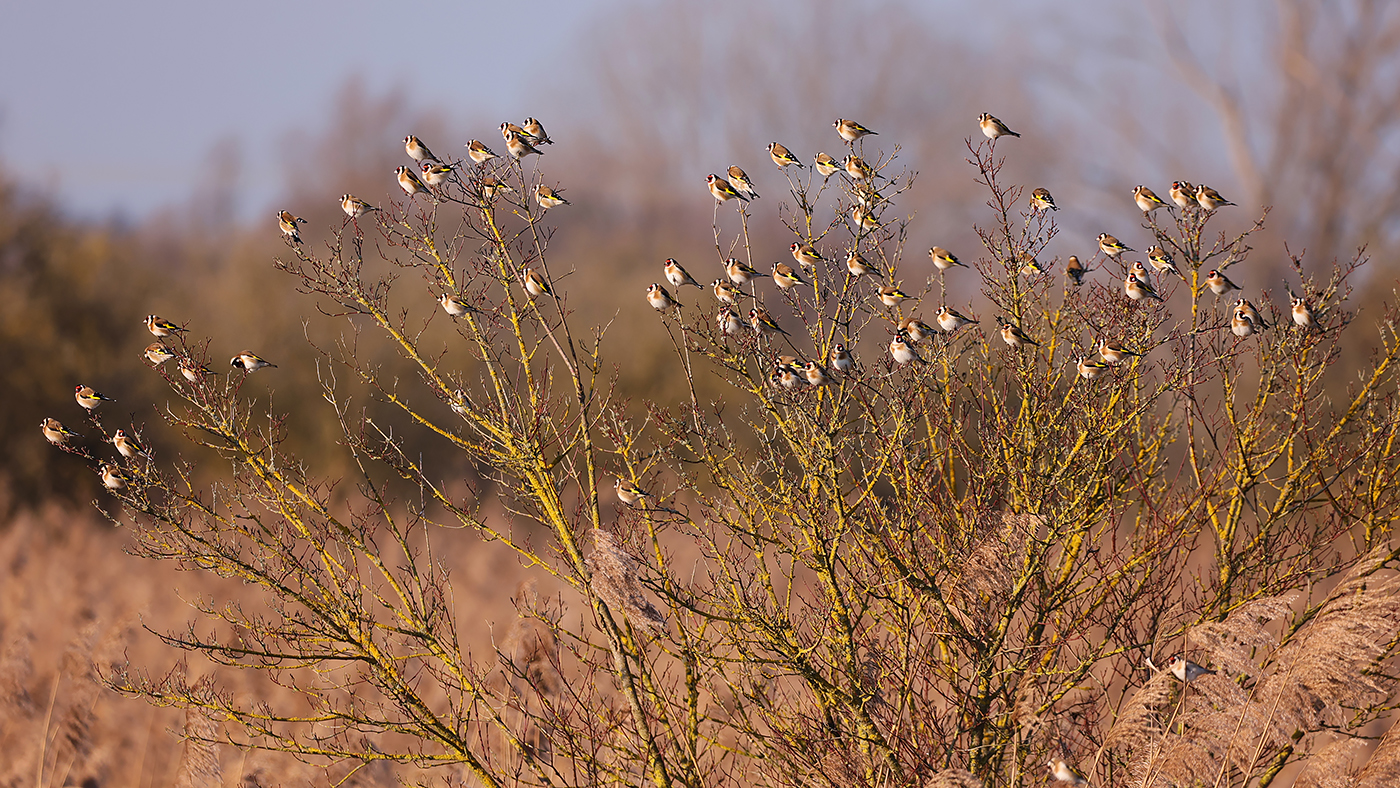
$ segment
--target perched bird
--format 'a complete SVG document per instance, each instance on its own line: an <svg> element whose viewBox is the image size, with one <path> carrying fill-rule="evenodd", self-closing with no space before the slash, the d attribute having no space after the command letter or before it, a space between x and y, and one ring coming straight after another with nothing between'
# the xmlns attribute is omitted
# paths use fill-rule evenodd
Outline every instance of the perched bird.
<svg viewBox="0 0 1400 788"><path fill-rule="evenodd" d="M840 343L836 343L832 347L829 358L829 364L832 370L843 373L850 372L854 367L854 360L844 344Z"/></svg>
<svg viewBox="0 0 1400 788"><path fill-rule="evenodd" d="M674 258L669 258L665 260L663 269L665 277L671 285L678 288L685 285L691 285L699 288L703 288Z"/></svg>
<svg viewBox="0 0 1400 788"><path fill-rule="evenodd" d="M553 141L548 137L547 133L540 122L535 117L526 117L522 130L529 137L531 142L536 145L547 144L553 144Z"/></svg>
<svg viewBox="0 0 1400 788"><path fill-rule="evenodd" d="M123 430L118 429L115 433L111 441L121 455L129 459L141 456L150 456L144 446L140 444L136 438L126 435Z"/></svg>
<svg viewBox="0 0 1400 788"><path fill-rule="evenodd" d="M341 196L341 205L342 209L347 216L352 219L358 218L369 212L379 210L365 201L348 193Z"/></svg>
<svg viewBox="0 0 1400 788"><path fill-rule="evenodd" d="M623 503L630 507L651 496L639 488L635 483L618 478L615 483L615 488L618 499Z"/></svg>
<svg viewBox="0 0 1400 788"><path fill-rule="evenodd" d="M146 360L154 366L158 366L171 358L173 358L175 354L169 350L166 346L159 342L153 342L144 349L143 355Z"/></svg>
<svg viewBox="0 0 1400 788"><path fill-rule="evenodd" d="M682 305L673 299L666 288L656 283L652 283L647 289L647 298L648 302L651 306L659 311L663 311L673 307L678 308Z"/></svg>
<svg viewBox="0 0 1400 788"><path fill-rule="evenodd" d="M152 314L147 316L145 324L152 335L159 337L167 337L187 330L183 327L161 318L156 315Z"/></svg>
<svg viewBox="0 0 1400 788"><path fill-rule="evenodd" d="M115 464L111 464L103 463L99 469L100 476L105 487L110 490L117 490L124 489L130 480L130 476L123 470Z"/></svg>
<svg viewBox="0 0 1400 788"><path fill-rule="evenodd" d="M1136 251L1121 242L1113 236L1106 233L1100 233L1097 237L1100 250L1109 257L1116 260L1125 252L1132 251Z"/></svg>
<svg viewBox="0 0 1400 788"><path fill-rule="evenodd" d="M567 205L571 204L567 199L563 198L558 191L541 183L537 187L535 196L537 201L542 207L546 209L562 205Z"/></svg>
<svg viewBox="0 0 1400 788"><path fill-rule="evenodd" d="M522 276L522 282L525 289L531 297L538 297L545 294L553 295L552 289L544 276L532 269L527 267Z"/></svg>
<svg viewBox="0 0 1400 788"><path fill-rule="evenodd" d="M828 178L832 175L841 170L842 166L839 162L825 152L821 152L816 155L814 163L816 169L824 178Z"/></svg>
<svg viewBox="0 0 1400 788"><path fill-rule="evenodd" d="M827 261L812 245L793 242L789 248L795 260L802 268L813 268L819 263Z"/></svg>
<svg viewBox="0 0 1400 788"><path fill-rule="evenodd" d="M805 376L808 384L814 387L819 388L828 384L830 380L820 365L816 361L809 360L800 368Z"/></svg>
<svg viewBox="0 0 1400 788"><path fill-rule="evenodd" d="M748 198L735 189L727 180L714 174L710 174L706 177L709 188L717 203L723 203L731 199L738 199L742 202L747 202Z"/></svg>
<svg viewBox="0 0 1400 788"><path fill-rule="evenodd" d="M436 188L446 184L450 179L455 170L452 165L435 165L424 161L421 165L421 178L427 186Z"/></svg>
<svg viewBox="0 0 1400 788"><path fill-rule="evenodd" d="M1130 273L1124 280L1124 292L1132 301L1140 301L1144 299L1164 300L1151 284Z"/></svg>
<svg viewBox="0 0 1400 788"><path fill-rule="evenodd" d="M1215 190L1203 184L1196 187L1194 196L1199 206L1203 209L1208 211L1212 211L1224 206L1232 206L1236 204L1225 199Z"/></svg>
<svg viewBox="0 0 1400 788"><path fill-rule="evenodd" d="M1052 760L1047 763L1047 767L1055 780L1066 783L1077 788L1088 785L1088 780L1071 767L1063 760Z"/></svg>
<svg viewBox="0 0 1400 788"><path fill-rule="evenodd" d="M799 375L798 370L790 364L779 361L775 366L774 371L769 379L776 385L789 390L797 388L806 377Z"/></svg>
<svg viewBox="0 0 1400 788"><path fill-rule="evenodd" d="M1265 322L1257 309L1251 302L1246 299L1241 298L1236 301L1236 309L1247 315L1255 324L1257 328L1265 329L1270 328Z"/></svg>
<svg viewBox="0 0 1400 788"><path fill-rule="evenodd" d="M1316 323L1313 311L1304 298L1300 297L1293 297L1291 303L1291 312L1294 323L1299 326L1306 328L1313 327Z"/></svg>
<svg viewBox="0 0 1400 788"><path fill-rule="evenodd" d="M1189 683L1205 675L1215 675L1217 671L1209 669L1190 661L1178 654L1171 657L1168 663L1168 668L1174 676L1184 683Z"/></svg>
<svg viewBox="0 0 1400 788"><path fill-rule="evenodd" d="M1230 323L1232 332L1235 336L1243 338L1254 334L1258 328L1248 311L1237 306L1234 311Z"/></svg>
<svg viewBox="0 0 1400 788"><path fill-rule="evenodd" d="M276 368L277 365L271 363L250 351L246 350L230 358L230 367L240 367L246 372L251 373L261 369L269 367Z"/></svg>
<svg viewBox="0 0 1400 788"><path fill-rule="evenodd" d="M192 383L197 383L204 376L213 374L213 371L203 364L197 364L191 359L185 358L181 358L179 362L179 369L183 377L188 381Z"/></svg>
<svg viewBox="0 0 1400 788"><path fill-rule="evenodd" d="M1195 197L1196 187L1188 181L1174 181L1171 186L1169 192L1169 196L1176 205L1183 210L1197 205Z"/></svg>
<svg viewBox="0 0 1400 788"><path fill-rule="evenodd" d="M734 335L738 333L741 327L740 319L737 313L729 306L722 306L718 313L716 318L717 326L720 332L727 335Z"/></svg>
<svg viewBox="0 0 1400 788"><path fill-rule="evenodd" d="M904 333L910 343L917 344L934 332L932 328L917 318L911 317L901 320L898 324L898 329Z"/></svg>
<svg viewBox="0 0 1400 788"><path fill-rule="evenodd" d="M736 165L732 165L727 169L728 181L731 187L737 192L741 194L748 200L757 199L761 196L755 190L751 180L744 171Z"/></svg>
<svg viewBox="0 0 1400 788"><path fill-rule="evenodd" d="M750 324L755 331L760 334L780 334L787 335L787 332L780 327L768 314L765 310L760 307L755 307L749 311L749 320Z"/></svg>
<svg viewBox="0 0 1400 788"><path fill-rule="evenodd" d="M1144 264L1140 261L1134 261L1127 275L1133 277L1144 283L1151 284L1151 278Z"/></svg>
<svg viewBox="0 0 1400 788"><path fill-rule="evenodd" d="M518 135L528 140L529 136L526 132L524 128L508 121L500 124L499 129L502 133L503 139L509 139L512 134Z"/></svg>
<svg viewBox="0 0 1400 788"><path fill-rule="evenodd" d="M867 230L877 229L880 225L869 209L861 205L853 205L851 211L852 220L855 224L862 229Z"/></svg>
<svg viewBox="0 0 1400 788"><path fill-rule="evenodd" d="M769 276L759 272L751 266L735 258L730 258L726 261L725 270L730 281L737 285L744 285L756 278Z"/></svg>
<svg viewBox="0 0 1400 788"><path fill-rule="evenodd" d="M450 406L454 413L460 416L466 416L470 411L470 405L462 389L456 389L453 393L453 397Z"/></svg>
<svg viewBox="0 0 1400 788"><path fill-rule="evenodd" d="M1133 189L1132 193L1137 206L1145 213L1149 213L1166 205L1151 189L1142 185L1138 185Z"/></svg>
<svg viewBox="0 0 1400 788"><path fill-rule="evenodd" d="M1019 349L1026 345L1038 346L1039 343L1033 340L1018 327L1007 320L999 317L998 322L1000 326L1000 334L1004 342L1013 349Z"/></svg>
<svg viewBox="0 0 1400 788"><path fill-rule="evenodd" d="M944 306L938 314L936 319L941 329L946 332L954 332L963 327L970 324L976 324L978 321L963 315L950 307Z"/></svg>
<svg viewBox="0 0 1400 788"><path fill-rule="evenodd" d="M847 268L850 274L856 277L864 276L868 275L883 281L884 278L882 273L878 267L870 265L862 255L857 251L853 249L848 255L846 261Z"/></svg>
<svg viewBox="0 0 1400 788"><path fill-rule="evenodd" d="M945 271L955 267L969 267L958 259L956 255L941 247L934 246L929 249L929 255L936 268L940 271Z"/></svg>
<svg viewBox="0 0 1400 788"><path fill-rule="evenodd" d="M1081 356L1078 360L1077 365L1077 369L1080 376L1089 380L1096 379L1110 366L1103 362L1092 361L1087 357Z"/></svg>
<svg viewBox="0 0 1400 788"><path fill-rule="evenodd" d="M1022 264L1019 273L1024 276L1031 277L1041 275L1046 275L1046 271L1033 256L1026 256L1022 258Z"/></svg>
<svg viewBox="0 0 1400 788"><path fill-rule="evenodd" d="M1233 290L1240 290L1240 288L1227 277L1217 269L1213 269L1208 272L1205 280L1212 292L1218 296L1223 295Z"/></svg>
<svg viewBox="0 0 1400 788"><path fill-rule="evenodd" d="M731 283L717 278L712 284L712 290L717 300L722 303L732 305L737 303L738 298L747 297L747 293L744 293Z"/></svg>
<svg viewBox="0 0 1400 788"><path fill-rule="evenodd" d="M400 166L395 169L397 181L405 193L411 198L421 193L430 193L425 184L407 166Z"/></svg>
<svg viewBox="0 0 1400 788"><path fill-rule="evenodd" d="M300 218L295 216L288 211L282 210L277 215L281 232L294 243L300 244L302 240L299 234L298 224L306 224L306 220Z"/></svg>
<svg viewBox="0 0 1400 788"><path fill-rule="evenodd" d="M803 278L799 272L791 266L782 262L774 262L771 277L776 285L782 289L788 289L798 285L806 285L810 283Z"/></svg>
<svg viewBox="0 0 1400 788"><path fill-rule="evenodd" d="M1037 188L1033 190L1030 200L1030 204L1033 210L1040 212L1048 210L1058 210L1057 206L1050 192L1044 188Z"/></svg>
<svg viewBox="0 0 1400 788"><path fill-rule="evenodd" d="M1084 277L1092 270L1082 265L1078 257L1074 255L1070 255L1067 260L1064 273L1077 287L1083 285Z"/></svg>
<svg viewBox="0 0 1400 788"><path fill-rule="evenodd" d="M889 346L890 353L895 362L901 365L905 365L917 360L920 360L917 354L908 341L906 336L903 331L896 331L896 332Z"/></svg>
<svg viewBox="0 0 1400 788"><path fill-rule="evenodd" d="M102 402L110 402L114 400L96 391L88 385L79 385L75 387L75 399L80 406L89 411L93 410L100 406Z"/></svg>
<svg viewBox="0 0 1400 788"><path fill-rule="evenodd" d="M1130 350L1118 342L1101 339L1098 348L1099 353L1106 363L1116 365L1130 357L1141 357L1141 354Z"/></svg>
<svg viewBox="0 0 1400 788"><path fill-rule="evenodd" d="M444 292L438 300L444 310L452 317L461 317L469 313L477 310L460 297Z"/></svg>
<svg viewBox="0 0 1400 788"><path fill-rule="evenodd" d="M801 168L806 168L786 147L776 142L771 142L767 147L771 159L780 169L790 165L795 165Z"/></svg>
<svg viewBox="0 0 1400 788"><path fill-rule="evenodd" d="M837 119L833 124L841 138L848 143L852 143L863 136L872 135L878 135L878 133L873 131L854 121L845 119Z"/></svg>
<svg viewBox="0 0 1400 788"><path fill-rule="evenodd" d="M490 176L485 176L480 179L480 184L484 198L493 199L497 193L512 193L516 190L510 185Z"/></svg>
<svg viewBox="0 0 1400 788"><path fill-rule="evenodd" d="M848 155L843 161L843 165L846 171L847 175L856 181L864 181L868 180L874 176L874 170L860 157L852 155Z"/></svg>
<svg viewBox="0 0 1400 788"><path fill-rule="evenodd" d="M897 306L905 300L911 298L896 286L883 286L879 288L878 296L879 300L887 307L893 308Z"/></svg>
<svg viewBox="0 0 1400 788"><path fill-rule="evenodd" d="M465 144L469 158L477 164L483 164L493 158L498 158L498 155L478 140L474 139Z"/></svg>
<svg viewBox="0 0 1400 788"><path fill-rule="evenodd" d="M1158 245L1152 245L1147 251L1149 261L1156 271L1173 275L1184 280L1184 277L1175 264L1171 254Z"/></svg>
<svg viewBox="0 0 1400 788"><path fill-rule="evenodd" d="M1020 134L1009 129L1002 121L988 113L983 112L978 118L980 127L983 134L989 139L994 140L1002 136L1008 136L1020 137Z"/></svg>
<svg viewBox="0 0 1400 788"><path fill-rule="evenodd" d="M405 149L407 154L417 162L422 162L426 160L440 161L416 136L410 135L404 138Z"/></svg>
<svg viewBox="0 0 1400 788"><path fill-rule="evenodd" d="M522 134L517 132L512 131L505 138L508 153L517 161L531 154L542 155L542 152L529 143Z"/></svg>
<svg viewBox="0 0 1400 788"><path fill-rule="evenodd" d="M41 422L41 429L44 436L50 443L56 446L65 446L70 438L81 437L80 434L66 428L57 419L47 418Z"/></svg>

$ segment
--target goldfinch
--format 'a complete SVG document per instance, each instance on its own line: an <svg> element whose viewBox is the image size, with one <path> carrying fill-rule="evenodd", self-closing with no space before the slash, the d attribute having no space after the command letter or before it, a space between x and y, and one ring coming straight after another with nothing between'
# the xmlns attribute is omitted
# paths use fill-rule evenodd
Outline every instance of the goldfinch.
<svg viewBox="0 0 1400 788"><path fill-rule="evenodd" d="M749 311L749 322L752 328L760 335L767 334L780 334L787 335L787 332L780 327L768 314L765 310L760 307L755 307Z"/></svg>
<svg viewBox="0 0 1400 788"><path fill-rule="evenodd" d="M1134 199L1138 207L1145 213L1149 213L1167 205L1151 189L1142 185L1138 185L1132 191Z"/></svg>
<svg viewBox="0 0 1400 788"><path fill-rule="evenodd" d="M747 174L741 168L736 165L732 165L727 169L728 181L733 189L750 200L760 198Z"/></svg>
<svg viewBox="0 0 1400 788"><path fill-rule="evenodd" d="M1124 280L1124 292L1132 301L1139 301L1147 299L1163 300L1151 284L1130 273Z"/></svg>
<svg viewBox="0 0 1400 788"><path fill-rule="evenodd" d="M480 179L480 184L483 196L487 199L491 199L495 197L497 193L512 193L516 190L510 185L490 176L485 176Z"/></svg>
<svg viewBox="0 0 1400 788"><path fill-rule="evenodd" d="M854 369L854 360L844 344L840 343L836 343L832 347L829 358L829 364L831 369L841 373L847 373Z"/></svg>
<svg viewBox="0 0 1400 788"><path fill-rule="evenodd" d="M845 142L852 143L863 136L872 135L878 135L878 133L873 131L854 121L845 119L837 119L832 125L835 127L838 133Z"/></svg>
<svg viewBox="0 0 1400 788"><path fill-rule="evenodd" d="M739 192L725 179L710 173L707 177L707 183L710 191L716 202L721 204L732 199L738 199L742 202L747 202L748 198Z"/></svg>
<svg viewBox="0 0 1400 788"><path fill-rule="evenodd" d="M136 438L126 435L123 430L118 429L111 440L112 443L121 455L129 459L141 456L149 456L146 449Z"/></svg>
<svg viewBox="0 0 1400 788"><path fill-rule="evenodd" d="M735 258L730 258L726 261L725 270L730 281L737 285L744 285L756 278L769 276L759 272L749 265Z"/></svg>
<svg viewBox="0 0 1400 788"><path fill-rule="evenodd" d="M531 154L542 155L541 151L530 144L524 136L517 132L511 131L505 139L506 144L509 155L517 161Z"/></svg>
<svg viewBox="0 0 1400 788"><path fill-rule="evenodd" d="M1034 257L1023 257L1021 267L1019 271L1020 274L1029 277L1043 275L1047 273Z"/></svg>
<svg viewBox="0 0 1400 788"><path fill-rule="evenodd" d="M788 264L781 262L774 262L771 277L776 285L782 289L789 289L797 285L806 285L810 283L802 277L798 271Z"/></svg>
<svg viewBox="0 0 1400 788"><path fill-rule="evenodd" d="M1078 360L1077 365L1078 374L1083 378L1089 380L1096 379L1102 375L1104 370L1108 369L1109 365L1102 362L1091 361L1088 357L1081 356Z"/></svg>
<svg viewBox="0 0 1400 788"><path fill-rule="evenodd" d="M910 345L905 335L901 330L896 332L889 346L891 356L896 363L902 365L906 365L918 359L917 353Z"/></svg>
<svg viewBox="0 0 1400 788"><path fill-rule="evenodd" d="M1122 243L1115 237L1106 233L1100 233L1097 237L1100 250L1109 257L1116 260L1125 252L1132 251L1137 251Z"/></svg>
<svg viewBox="0 0 1400 788"><path fill-rule="evenodd" d="M348 193L341 196L341 205L342 209L347 216L352 219L358 218L369 212L379 210L367 202Z"/></svg>
<svg viewBox="0 0 1400 788"><path fill-rule="evenodd" d="M1168 273L1184 280L1184 277L1176 266L1171 254L1158 245L1152 245L1147 251L1149 261L1155 270L1162 273Z"/></svg>
<svg viewBox="0 0 1400 788"><path fill-rule="evenodd" d="M498 155L478 140L474 139L465 144L469 158L477 164L483 164L491 159L498 158Z"/></svg>
<svg viewBox="0 0 1400 788"><path fill-rule="evenodd" d="M531 142L536 145L547 144L553 144L547 133L541 123L535 118L531 117L527 117L521 130L529 137Z"/></svg>
<svg viewBox="0 0 1400 788"><path fill-rule="evenodd" d="M852 155L848 155L843 161L843 165L848 176L858 182L868 180L874 176L874 171L862 158Z"/></svg>
<svg viewBox="0 0 1400 788"><path fill-rule="evenodd" d="M717 326L720 332L727 335L733 335L738 334L742 326L739 316L730 306L722 306L717 315L716 320Z"/></svg>
<svg viewBox="0 0 1400 788"><path fill-rule="evenodd" d="M933 329L917 318L910 317L902 320L898 323L898 329L904 333L910 343L916 345L932 333Z"/></svg>
<svg viewBox="0 0 1400 788"><path fill-rule="evenodd" d="M1180 655L1175 655L1168 661L1168 668L1174 676L1184 683L1189 683L1205 675L1215 675L1217 671L1206 668L1187 659Z"/></svg>
<svg viewBox="0 0 1400 788"><path fill-rule="evenodd" d="M1197 203L1203 210L1212 211L1224 206L1232 206L1236 204L1229 201L1224 198L1215 190L1203 184L1196 186L1195 197Z"/></svg>
<svg viewBox="0 0 1400 788"><path fill-rule="evenodd" d="M294 243L299 244L302 242L299 232L298 225L307 223L305 220L295 216L288 211L282 210L277 215L281 232Z"/></svg>
<svg viewBox="0 0 1400 788"><path fill-rule="evenodd" d="M1087 780L1063 760L1052 760L1047 763L1047 767L1053 777L1057 781L1066 783L1076 788L1080 788L1089 784Z"/></svg>
<svg viewBox="0 0 1400 788"><path fill-rule="evenodd" d="M100 406L103 402L110 402L114 400L96 391L91 387L86 385L79 385L75 387L75 399L80 406L89 411L93 410Z"/></svg>
<svg viewBox="0 0 1400 788"><path fill-rule="evenodd" d="M444 292L438 300L444 311L454 318L463 316L477 310L460 297Z"/></svg>
<svg viewBox="0 0 1400 788"><path fill-rule="evenodd" d="M1313 327L1316 323L1313 311L1303 297L1293 297L1291 303L1291 313L1294 323L1299 326L1305 328Z"/></svg>
<svg viewBox="0 0 1400 788"><path fill-rule="evenodd" d="M629 507L633 506L651 496L639 488L635 483L618 478L615 483L615 489L618 499Z"/></svg>
<svg viewBox="0 0 1400 788"><path fill-rule="evenodd" d="M202 377L213 374L213 371L203 364L196 364L192 359L182 358L179 362L179 369L182 376L188 381L192 383L198 383Z"/></svg>
<svg viewBox="0 0 1400 788"><path fill-rule="evenodd" d="M967 325L979 323L978 321L963 315L950 307L944 306L936 317L939 326L943 331L951 333Z"/></svg>
<svg viewBox="0 0 1400 788"><path fill-rule="evenodd" d="M1195 196L1196 187L1188 181L1174 181L1171 186L1169 192L1169 197L1179 208L1185 209L1197 206Z"/></svg>
<svg viewBox="0 0 1400 788"><path fill-rule="evenodd" d="M561 194L556 190L541 183L537 187L535 195L537 201L542 207L546 209L562 205L567 205L571 204L567 199L563 198Z"/></svg>
<svg viewBox="0 0 1400 788"><path fill-rule="evenodd" d="M911 298L896 286L882 286L878 292L878 298L886 307L893 308L897 306L904 301Z"/></svg>
<svg viewBox="0 0 1400 788"><path fill-rule="evenodd" d="M427 186L435 188L445 185L450 179L454 171L454 167L450 165L436 165L425 161L421 166L421 179Z"/></svg>
<svg viewBox="0 0 1400 788"><path fill-rule="evenodd" d="M800 168L806 168L786 147L776 142L771 142L767 147L771 159L780 169L794 164Z"/></svg>
<svg viewBox="0 0 1400 788"><path fill-rule="evenodd" d="M1067 260L1064 273L1077 287L1083 284L1084 278L1091 270L1082 265L1078 257L1074 255L1070 255Z"/></svg>
<svg viewBox="0 0 1400 788"><path fill-rule="evenodd" d="M500 124L499 129L501 131L503 138L508 140L512 134L514 134L529 139L523 127L522 127L508 121Z"/></svg>
<svg viewBox="0 0 1400 788"><path fill-rule="evenodd" d="M955 267L969 267L958 259L956 255L941 247L934 246L929 249L929 255L936 268L940 271L946 271Z"/></svg>
<svg viewBox="0 0 1400 788"><path fill-rule="evenodd" d="M799 375L798 370L789 364L778 362L775 367L770 379L774 384L782 388L791 390L796 388L805 380L804 376Z"/></svg>
<svg viewBox="0 0 1400 788"><path fill-rule="evenodd" d="M1127 357L1141 357L1141 354L1130 350L1118 342L1101 339L1098 348L1100 355L1108 364L1115 365L1122 363Z"/></svg>
<svg viewBox="0 0 1400 788"><path fill-rule="evenodd" d="M816 361L808 360L801 368L808 384L815 388L823 387L829 383L829 379L820 365Z"/></svg>
<svg viewBox="0 0 1400 788"><path fill-rule="evenodd" d="M1050 192L1044 188L1037 188L1033 190L1030 200L1030 204L1033 210L1037 212L1042 212L1048 210L1059 210Z"/></svg>
<svg viewBox="0 0 1400 788"><path fill-rule="evenodd" d="M166 346L159 342L153 342L144 349L143 356L148 362L154 366L159 366L169 359L174 357L175 354L169 350Z"/></svg>
<svg viewBox="0 0 1400 788"><path fill-rule="evenodd" d="M815 168L824 178L828 178L842 169L842 165L836 160L825 152L821 152L816 155L814 162Z"/></svg>
<svg viewBox="0 0 1400 788"><path fill-rule="evenodd" d="M663 311L674 307L679 308L680 304L672 298L666 288L657 283L652 283L647 289L647 299L649 304L658 311Z"/></svg>
<svg viewBox="0 0 1400 788"><path fill-rule="evenodd" d="M813 268L819 263L827 262L826 260L812 245L793 242L789 248L794 259L803 268Z"/></svg>
<svg viewBox="0 0 1400 788"><path fill-rule="evenodd" d="M147 316L145 324L151 334L157 337L166 337L185 332L185 328L152 314Z"/></svg>
<svg viewBox="0 0 1400 788"><path fill-rule="evenodd" d="M544 276L532 269L528 268L523 272L522 279L522 283L524 288L531 297L538 297L546 294L553 295L553 291Z"/></svg>
<svg viewBox="0 0 1400 788"><path fill-rule="evenodd" d="M863 256L853 249L847 256L846 263L849 272L852 276L859 277L867 275L883 281L884 278L882 273L878 267L870 265Z"/></svg>
<svg viewBox="0 0 1400 788"><path fill-rule="evenodd" d="M663 268L664 276L671 285L678 288L687 285L691 285L699 288L703 288L674 258L669 258L665 260Z"/></svg>
<svg viewBox="0 0 1400 788"><path fill-rule="evenodd" d="M462 389L456 389L453 393L453 397L450 403L450 406L453 412L460 416L468 416L471 407L467 398Z"/></svg>
<svg viewBox="0 0 1400 788"><path fill-rule="evenodd" d="M742 297L747 297L747 293L744 293L731 283L720 279L716 279L711 286L716 299L721 303L731 305L736 304L738 299Z"/></svg>
<svg viewBox="0 0 1400 788"><path fill-rule="evenodd" d="M110 464L104 463L99 467L99 472L104 486L110 490L118 490L126 488L131 477L123 470L115 464Z"/></svg>
<svg viewBox="0 0 1400 788"><path fill-rule="evenodd" d="M994 140L1002 136L1009 136L1020 137L1020 134L1011 130L1000 120L988 113L983 112L978 118L980 128L983 134L989 139Z"/></svg>
<svg viewBox="0 0 1400 788"><path fill-rule="evenodd" d="M1232 332L1235 336L1243 338L1254 334L1258 328L1248 312L1237 306L1233 313L1230 324Z"/></svg>
<svg viewBox="0 0 1400 788"><path fill-rule="evenodd" d="M1259 329L1265 329L1270 328L1265 322L1256 307L1247 299L1240 298L1236 302L1236 309L1241 311L1249 317L1256 325Z"/></svg>
<svg viewBox="0 0 1400 788"><path fill-rule="evenodd" d="M1040 343L1033 340L1018 327L1007 320L999 317L1000 333L1002 339L1008 346L1014 349L1019 349L1026 345L1036 346Z"/></svg>
<svg viewBox="0 0 1400 788"><path fill-rule="evenodd" d="M230 358L230 367L240 367L246 372L251 373L264 368L276 368L276 365L249 351L246 350Z"/></svg>
<svg viewBox="0 0 1400 788"><path fill-rule="evenodd" d="M863 206L859 205L853 205L851 211L852 221L860 228L864 230L873 230L879 228L880 224L869 210Z"/></svg>
<svg viewBox="0 0 1400 788"><path fill-rule="evenodd" d="M1227 277L1217 269L1212 269L1207 274L1205 281L1213 293L1218 296L1223 295L1234 290L1240 290L1240 288Z"/></svg>
<svg viewBox="0 0 1400 788"><path fill-rule="evenodd" d="M41 422L41 429L44 436L50 443L56 446L65 446L70 438L81 437L80 434L66 428L57 419L47 418Z"/></svg>
<svg viewBox="0 0 1400 788"><path fill-rule="evenodd" d="M399 166L395 171L398 183L405 193L411 198L421 193L426 195L429 191L425 184L407 166Z"/></svg>
<svg viewBox="0 0 1400 788"><path fill-rule="evenodd" d="M417 162L422 162L426 160L439 161L435 155L415 136L411 135L404 138L405 152Z"/></svg>

